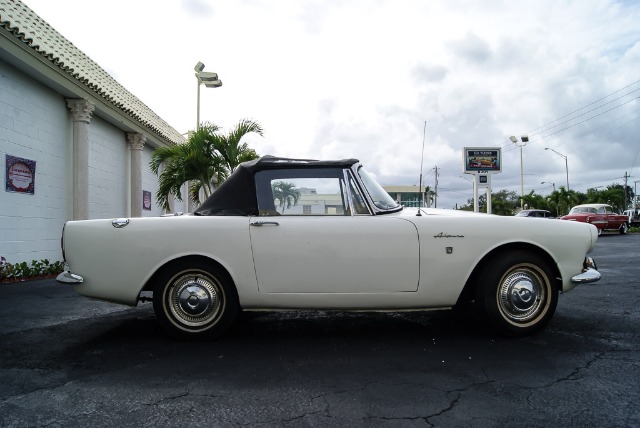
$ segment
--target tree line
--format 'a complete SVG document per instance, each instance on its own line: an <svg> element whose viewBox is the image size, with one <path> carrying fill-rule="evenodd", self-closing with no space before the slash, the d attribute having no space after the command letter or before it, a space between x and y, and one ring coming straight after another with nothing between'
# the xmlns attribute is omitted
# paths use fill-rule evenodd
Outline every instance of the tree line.
<svg viewBox="0 0 640 428"><path fill-rule="evenodd" d="M625 210L628 203L633 200L634 194L630 186L625 186L618 184L610 184L605 189L589 188L586 193L566 189L563 185L548 195L537 194L534 190L522 197L525 208L532 209L541 209L550 211L555 216L560 217L567 214L572 207L576 205L591 203L603 203L611 205L616 212L621 212ZM492 213L500 215L513 215L519 211L521 206L520 196L514 191L501 190L492 194ZM478 201L480 211L486 212L487 208L486 195L480 195ZM467 204L458 208L462 210L474 211L473 198L467 200Z"/></svg>

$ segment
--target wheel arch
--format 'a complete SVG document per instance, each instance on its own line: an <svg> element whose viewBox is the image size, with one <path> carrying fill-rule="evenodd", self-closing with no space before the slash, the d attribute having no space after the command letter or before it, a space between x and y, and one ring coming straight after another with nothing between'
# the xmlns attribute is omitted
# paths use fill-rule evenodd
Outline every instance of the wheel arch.
<svg viewBox="0 0 640 428"><path fill-rule="evenodd" d="M522 242L515 242L502 245L493 249L483 256L476 265L468 278L456 304L456 305L465 302L469 302L473 300L475 295L474 288L483 267L492 259L498 257L503 254L515 251L527 251L535 254L542 258L548 265L553 273L556 283L557 289L562 291L562 278L558 267L555 261L547 251L540 247L530 243Z"/></svg>
<svg viewBox="0 0 640 428"><path fill-rule="evenodd" d="M153 291L154 285L158 279L166 270L171 268L174 264L185 261L198 262L209 264L214 268L226 276L226 279L238 290L232 276L226 267L214 259L210 257L202 255L192 254L194 255L184 255L167 261L156 270L153 275L151 275L143 287L141 291Z"/></svg>

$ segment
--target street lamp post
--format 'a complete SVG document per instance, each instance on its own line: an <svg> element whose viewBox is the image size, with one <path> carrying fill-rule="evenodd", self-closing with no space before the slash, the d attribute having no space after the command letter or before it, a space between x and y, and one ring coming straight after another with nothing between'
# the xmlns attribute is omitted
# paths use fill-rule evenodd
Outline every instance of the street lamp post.
<svg viewBox="0 0 640 428"><path fill-rule="evenodd" d="M551 148L545 148L545 150L550 150L552 151L561 157L564 158L565 162L566 172L566 183L567 191L569 191L570 190L569 185L568 165L568 160L567 156Z"/></svg>
<svg viewBox="0 0 640 428"><path fill-rule="evenodd" d="M205 66L202 62L198 62L194 67L195 75L197 82L197 122L195 130L198 131L200 127L200 86L204 83L206 87L212 87L214 88L222 86L222 81L218 77L217 73L207 72L203 71ZM189 198L186 198L185 205L185 212L191 212L190 207ZM187 193L189 188L189 183L188 180L186 183Z"/></svg>
<svg viewBox="0 0 640 428"><path fill-rule="evenodd" d="M523 135L520 139L522 144L518 144L518 140L515 136L511 136L510 139L516 146L520 147L520 160L521 166L520 170L521 180L521 210L524 209L524 201L523 172L523 153L522 149L526 144L529 140L528 135Z"/></svg>
<svg viewBox="0 0 640 428"><path fill-rule="evenodd" d="M200 86L204 83L206 87L211 88L216 88L222 86L222 81L218 77L217 73L203 71L205 66L202 62L198 62L194 68L195 74L197 81L197 123L196 130L200 129Z"/></svg>

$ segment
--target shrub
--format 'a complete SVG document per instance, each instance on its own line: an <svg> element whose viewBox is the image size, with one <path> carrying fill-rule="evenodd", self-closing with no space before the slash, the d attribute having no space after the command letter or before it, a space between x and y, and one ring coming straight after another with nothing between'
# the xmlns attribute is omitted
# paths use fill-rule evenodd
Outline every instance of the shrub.
<svg viewBox="0 0 640 428"><path fill-rule="evenodd" d="M29 265L27 262L14 263L14 264L7 262L6 258L3 255L0 259L0 282L14 282L36 277L58 274L64 270L64 264L60 261L50 262L47 258L39 261L33 259Z"/></svg>

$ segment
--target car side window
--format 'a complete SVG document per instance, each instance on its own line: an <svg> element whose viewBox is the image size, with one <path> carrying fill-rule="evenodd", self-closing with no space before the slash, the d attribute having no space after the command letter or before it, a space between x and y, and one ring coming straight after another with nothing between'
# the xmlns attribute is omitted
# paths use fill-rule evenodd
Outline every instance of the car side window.
<svg viewBox="0 0 640 428"><path fill-rule="evenodd" d="M354 212L357 215L369 215L370 213L363 196L359 190L352 177L349 177L349 187L351 195Z"/></svg>
<svg viewBox="0 0 640 428"><path fill-rule="evenodd" d="M319 170L317 176L310 175L309 170L303 171L292 169L286 170L263 171L256 174L256 190L259 213L266 216L273 215L304 216L337 216L350 215L349 206L346 202L344 179L341 169L338 173L331 173L332 170Z"/></svg>

